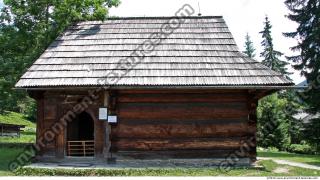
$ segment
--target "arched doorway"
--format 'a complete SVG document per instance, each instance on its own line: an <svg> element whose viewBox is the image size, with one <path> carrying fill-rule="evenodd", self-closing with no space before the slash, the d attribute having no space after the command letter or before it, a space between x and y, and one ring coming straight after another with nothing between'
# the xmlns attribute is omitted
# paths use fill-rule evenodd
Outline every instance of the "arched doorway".
<svg viewBox="0 0 320 180"><path fill-rule="evenodd" d="M74 120L68 123L67 130L67 152L68 156L94 156L94 121L90 114L87 113L87 112L83 112L77 116Z"/></svg>

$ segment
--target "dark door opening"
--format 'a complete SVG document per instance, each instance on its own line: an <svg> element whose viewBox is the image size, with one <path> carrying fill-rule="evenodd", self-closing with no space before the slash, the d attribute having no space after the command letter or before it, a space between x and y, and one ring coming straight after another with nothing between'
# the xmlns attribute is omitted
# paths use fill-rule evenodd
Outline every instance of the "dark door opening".
<svg viewBox="0 0 320 180"><path fill-rule="evenodd" d="M77 116L74 120L69 123L68 122L67 133L67 152L68 156L93 156L94 154L94 122L92 118L89 113L83 112Z"/></svg>

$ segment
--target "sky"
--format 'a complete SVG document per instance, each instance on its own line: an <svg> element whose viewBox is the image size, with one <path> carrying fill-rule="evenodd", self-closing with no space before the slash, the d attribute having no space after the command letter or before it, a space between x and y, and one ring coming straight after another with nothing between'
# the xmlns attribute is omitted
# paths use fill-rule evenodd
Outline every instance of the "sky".
<svg viewBox="0 0 320 180"><path fill-rule="evenodd" d="M286 7L283 0L123 0L119 7L115 8L111 8L109 14L112 16L128 17L126 16L170 16L174 15L176 11L186 3L190 4L195 9L198 15L199 5L202 16L211 16L222 15L234 37L238 46L242 51L244 48L244 42L247 31L251 37L255 47L257 50L256 55L257 53L256 59L261 61L260 55L261 49L260 44L262 40L261 35L259 32L263 30L263 22L267 14L273 26L272 30L272 34L274 41L275 49L284 53L286 56L293 55L292 51L288 48L296 44L295 40L284 37L281 33L286 32L295 31L298 25L285 17L289 12ZM291 77L295 83L299 83L305 79L300 76L300 72L296 71L290 66L289 67L290 71L295 73ZM286 57L282 57L284 61Z"/></svg>
<svg viewBox="0 0 320 180"><path fill-rule="evenodd" d="M261 35L259 32L263 30L263 24L265 16L268 15L273 26L272 30L272 34L274 41L275 49L282 52L287 56L289 56L293 54L289 48L297 43L295 40L284 37L281 33L286 32L295 31L298 25L296 24L285 17L289 12L284 4L284 0L121 0L121 3L119 7L110 9L109 15L114 16L126 17L137 16L173 16L177 10L187 3L191 5L196 11L198 14L199 8L198 3L200 6L200 11L203 16L215 16L222 15L230 29L240 49L243 50L244 42L244 38L247 32L248 32L251 37L255 47L257 50L256 55L257 53L256 59L261 61L260 55L261 49L260 44L262 40ZM299 75L301 74L289 66L290 71L295 73L291 77L295 83L299 83L305 79ZM2 0L0 0L0 8L3 4ZM285 60L285 56L281 58Z"/></svg>

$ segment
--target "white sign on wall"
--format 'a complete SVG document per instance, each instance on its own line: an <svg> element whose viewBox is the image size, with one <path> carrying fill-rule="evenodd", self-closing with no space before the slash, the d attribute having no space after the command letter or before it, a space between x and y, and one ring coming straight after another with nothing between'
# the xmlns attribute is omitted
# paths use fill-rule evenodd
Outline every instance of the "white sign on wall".
<svg viewBox="0 0 320 180"><path fill-rule="evenodd" d="M111 123L117 123L117 116L108 116L108 122Z"/></svg>
<svg viewBox="0 0 320 180"><path fill-rule="evenodd" d="M99 120L107 120L108 118L108 108L99 108Z"/></svg>

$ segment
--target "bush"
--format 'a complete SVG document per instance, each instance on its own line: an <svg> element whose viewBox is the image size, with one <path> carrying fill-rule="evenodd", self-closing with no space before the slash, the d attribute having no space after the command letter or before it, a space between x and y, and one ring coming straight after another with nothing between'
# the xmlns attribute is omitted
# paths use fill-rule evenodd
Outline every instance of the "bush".
<svg viewBox="0 0 320 180"><path fill-rule="evenodd" d="M269 147L265 150L269 151L274 152L279 152L279 149L275 147Z"/></svg>
<svg viewBox="0 0 320 180"><path fill-rule="evenodd" d="M289 115L286 111L288 100L280 97L276 92L275 94L268 96L264 98L259 101L259 105L257 109L257 116L258 120L257 127L258 128L257 135L257 145L265 148L270 147L275 147L283 152L291 143L290 138L290 134L289 130L290 124L289 119Z"/></svg>
<svg viewBox="0 0 320 180"><path fill-rule="evenodd" d="M293 153L306 154L314 154L315 152L312 147L306 144L292 144L288 147L288 151Z"/></svg>

